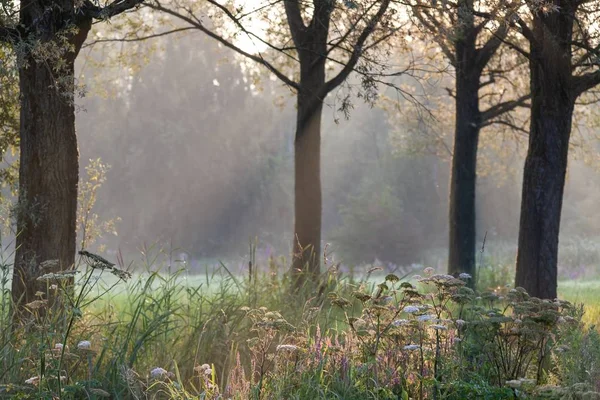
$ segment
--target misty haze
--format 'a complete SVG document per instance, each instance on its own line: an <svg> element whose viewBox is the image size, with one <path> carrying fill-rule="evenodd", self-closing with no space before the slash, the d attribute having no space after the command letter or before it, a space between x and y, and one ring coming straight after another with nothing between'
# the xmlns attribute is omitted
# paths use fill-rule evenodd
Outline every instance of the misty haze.
<svg viewBox="0 0 600 400"><path fill-rule="evenodd" d="M32 0L28 3L6 0L0 10L0 399L72 399L327 400L600 399L600 107L600 0L309 0Z"/></svg>

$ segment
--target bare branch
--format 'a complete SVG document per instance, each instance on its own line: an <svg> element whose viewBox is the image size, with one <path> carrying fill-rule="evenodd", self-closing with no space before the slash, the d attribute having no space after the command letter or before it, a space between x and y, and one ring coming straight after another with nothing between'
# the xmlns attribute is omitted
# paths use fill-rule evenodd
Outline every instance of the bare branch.
<svg viewBox="0 0 600 400"><path fill-rule="evenodd" d="M595 71L578 76L574 76L572 79L572 86L573 94L576 98L586 91L591 89L596 86L600 84L600 69Z"/></svg>
<svg viewBox="0 0 600 400"><path fill-rule="evenodd" d="M94 19L109 19L112 17L139 6L144 0L116 0L109 4L103 7L100 7L96 5L89 0L85 0L82 6L79 10L82 17Z"/></svg>
<svg viewBox="0 0 600 400"><path fill-rule="evenodd" d="M139 36L118 38L98 39L90 42L86 42L83 46L83 48L91 47L99 43L122 42L136 42L148 40L161 37L180 32L191 30L195 30L197 28L190 26L187 27L179 28L167 31L140 37Z"/></svg>
<svg viewBox="0 0 600 400"><path fill-rule="evenodd" d="M531 98L531 94L527 94L515 100L508 101L499 103L492 106L486 110L481 112L482 121L486 122L491 120L516 108L525 104Z"/></svg>
<svg viewBox="0 0 600 400"><path fill-rule="evenodd" d="M205 27L199 20L190 18L190 17L158 4L145 3L146 6L152 9L163 12L187 23L191 26L217 41L226 47L233 50L239 54L244 56L266 67L270 71L279 79L287 85L297 90L299 89L299 84L293 81L267 61L259 54L257 55L246 52L234 44Z"/></svg>

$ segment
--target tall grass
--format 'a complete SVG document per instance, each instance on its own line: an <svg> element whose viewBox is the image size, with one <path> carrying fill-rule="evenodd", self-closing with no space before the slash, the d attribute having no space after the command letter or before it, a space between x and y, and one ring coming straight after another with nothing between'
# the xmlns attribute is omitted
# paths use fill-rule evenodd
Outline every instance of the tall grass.
<svg viewBox="0 0 600 400"><path fill-rule="evenodd" d="M540 383L561 382L561 376L569 376L569 385L586 378L572 368L551 370L545 378L525 364L518 370L527 376L493 373L495 352L479 345L477 337L486 334L491 343L511 339L494 324L505 324L509 330L517 326L517 315L506 305L507 320L503 320L501 296L510 292L502 283L503 270L489 267L482 282L495 288L482 298L463 288L461 281L434 274L435 278L414 278L380 275L376 269L368 270L361 279L339 273L337 266L329 266L320 285L292 292L285 259L270 258L265 265L250 264L246 274L233 273L224 263L199 275L190 275L185 263L169 260L161 265L153 249L146 249L138 265L119 262L117 266L84 252L75 290L64 288L60 277L46 278L63 299L61 312L36 313L45 303L30 304L31 318L26 325L13 326L10 312L9 265L0 263L2 302L0 396L15 398L114 398L125 399L162 398L311 399L464 398L476 393L511 398L516 392L506 386L509 379L534 377ZM531 358L547 356L537 351L555 349L567 327L584 352L595 343L580 325L558 326L558 313L547 328L535 331L541 347L528 350ZM480 333L469 336L458 321L472 318ZM417 314L406 314L406 306L417 306ZM129 277L125 269L144 270ZM456 375L457 370L466 368L470 375ZM465 338L464 347L457 345L456 337ZM539 328L534 316L527 314L534 326ZM457 386L448 386L450 378L457 380ZM563 292L576 293L566 285ZM421 323L420 315L432 318ZM532 314L538 306L527 306ZM493 358L484 360L477 352ZM411 344L420 349L412 353ZM589 365L600 360L592 357Z"/></svg>

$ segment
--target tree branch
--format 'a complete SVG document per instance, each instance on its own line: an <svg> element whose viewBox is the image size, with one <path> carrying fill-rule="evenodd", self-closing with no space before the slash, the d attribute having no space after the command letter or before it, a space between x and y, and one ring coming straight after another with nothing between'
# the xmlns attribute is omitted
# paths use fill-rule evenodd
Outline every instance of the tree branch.
<svg viewBox="0 0 600 400"><path fill-rule="evenodd" d="M158 4L145 3L146 6L154 10L163 12L187 23L191 26L204 33L208 36L217 41L226 47L233 50L239 54L244 56L264 66L270 71L279 79L287 85L297 90L299 89L299 84L293 81L267 61L260 54L256 55L247 52L205 27L199 20L195 20L182 14Z"/></svg>
<svg viewBox="0 0 600 400"><path fill-rule="evenodd" d="M588 90L592 89L596 85L600 84L600 70L595 71L578 76L574 76L572 79L572 88L575 98L579 97L583 93Z"/></svg>
<svg viewBox="0 0 600 400"><path fill-rule="evenodd" d="M188 27L179 28L167 31L140 37L139 36L116 38L98 39L84 44L83 48L94 46L96 44L100 43L123 42L136 42L148 40L180 32L191 30L195 30L195 27L190 26Z"/></svg>
<svg viewBox="0 0 600 400"><path fill-rule="evenodd" d="M496 52L505 39L508 34L508 25L505 24L501 24L483 46L477 50L476 60L475 62L479 70L482 71Z"/></svg>
<svg viewBox="0 0 600 400"><path fill-rule="evenodd" d="M363 47L366 41L381 20L385 14L390 4L390 0L382 0L379 8L377 12L369 21L359 36L356 42L352 53L346 64L338 74L326 83L324 87L325 95L330 92L342 83L354 69L363 52Z"/></svg>
<svg viewBox="0 0 600 400"><path fill-rule="evenodd" d="M483 122L487 122L518 107L523 105L531 98L531 94L527 94L515 100L498 103L484 111L481 112L481 117Z"/></svg>
<svg viewBox="0 0 600 400"><path fill-rule="evenodd" d="M96 5L89 0L85 0L82 6L79 10L81 16L85 18L98 19L108 19L138 6L144 1L142 0L116 0L109 4L103 7L100 7Z"/></svg>
<svg viewBox="0 0 600 400"><path fill-rule="evenodd" d="M284 0L285 11L292 38L296 47L301 47L304 40L304 36L307 28L302 19L300 7L299 0Z"/></svg>

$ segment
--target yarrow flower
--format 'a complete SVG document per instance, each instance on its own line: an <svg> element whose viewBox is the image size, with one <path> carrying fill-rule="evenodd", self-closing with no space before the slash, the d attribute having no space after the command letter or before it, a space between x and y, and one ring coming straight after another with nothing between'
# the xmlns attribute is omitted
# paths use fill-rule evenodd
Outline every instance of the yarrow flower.
<svg viewBox="0 0 600 400"><path fill-rule="evenodd" d="M417 319L422 322L428 321L434 319L434 316L427 314L419 316L418 315Z"/></svg>
<svg viewBox="0 0 600 400"><path fill-rule="evenodd" d="M168 375L168 371L160 367L156 367L150 371L150 377L154 379L159 379L167 376Z"/></svg>
<svg viewBox="0 0 600 400"><path fill-rule="evenodd" d="M35 376L30 378L26 380L25 379L25 384L38 385L40 380L39 376Z"/></svg>
<svg viewBox="0 0 600 400"><path fill-rule="evenodd" d="M455 322L455 323L459 328L465 325L466 323L467 322L461 319L457 319Z"/></svg>
<svg viewBox="0 0 600 400"><path fill-rule="evenodd" d="M294 351L298 350L298 347L296 345L284 344L282 345L278 345L276 348L277 351L283 350L284 351Z"/></svg>
<svg viewBox="0 0 600 400"><path fill-rule="evenodd" d="M407 325L409 322L408 320L404 319L400 319L392 322L392 325L396 327Z"/></svg>
<svg viewBox="0 0 600 400"><path fill-rule="evenodd" d="M424 272L424 274L428 276L433 274L435 270L431 267L426 267L428 268L425 268L423 272Z"/></svg>
<svg viewBox="0 0 600 400"><path fill-rule="evenodd" d="M64 346L62 343L56 343L54 347L54 349L58 350L62 350Z"/></svg>
<svg viewBox="0 0 600 400"><path fill-rule="evenodd" d="M403 310L403 312L408 313L415 313L419 311L420 310L419 307L415 306L405 306Z"/></svg>
<svg viewBox="0 0 600 400"><path fill-rule="evenodd" d="M473 277L470 274L466 273L460 273L459 276L460 279L470 279Z"/></svg>
<svg viewBox="0 0 600 400"><path fill-rule="evenodd" d="M87 350L91 349L91 342L89 341L80 341L77 346L78 349L83 350Z"/></svg>
<svg viewBox="0 0 600 400"><path fill-rule="evenodd" d="M412 351L420 349L420 346L415 344L410 344L412 345L407 345L403 347L403 349L408 351Z"/></svg>
<svg viewBox="0 0 600 400"><path fill-rule="evenodd" d="M448 328L446 326L442 325L434 324L436 325L431 325L430 327L431 329L440 330L447 330Z"/></svg>

